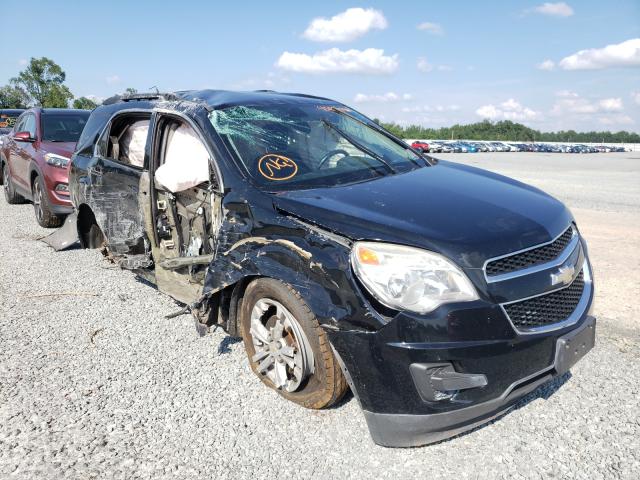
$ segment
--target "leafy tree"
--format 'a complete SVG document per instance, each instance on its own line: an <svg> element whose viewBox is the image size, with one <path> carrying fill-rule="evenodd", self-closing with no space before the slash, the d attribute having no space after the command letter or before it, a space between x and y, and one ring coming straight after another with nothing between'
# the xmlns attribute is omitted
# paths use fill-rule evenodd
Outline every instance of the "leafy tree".
<svg viewBox="0 0 640 480"><path fill-rule="evenodd" d="M125 89L124 94L126 95L130 95L138 93L137 89L130 87L129 87Z"/></svg>
<svg viewBox="0 0 640 480"><path fill-rule="evenodd" d="M73 102L73 108L79 109L92 110L98 106L98 104L94 101L86 97L78 97L80 98L76 98Z"/></svg>
<svg viewBox="0 0 640 480"><path fill-rule="evenodd" d="M73 96L67 87L63 85L66 78L66 75L62 68L52 60L46 57L36 58L32 57L28 66L15 77L11 79L12 85L22 89L28 94L31 104L36 106L51 107L66 107Z"/></svg>
<svg viewBox="0 0 640 480"><path fill-rule="evenodd" d="M386 129L400 138L421 139L434 139L495 140L529 142L548 142L552 141L582 143L640 143L640 134L625 131L615 132L577 132L573 130L554 132L542 132L530 128L524 125L510 121L502 121L494 123L488 120L466 125L456 125L436 129L423 127L418 125L411 125L403 127L394 123L382 124Z"/></svg>
<svg viewBox="0 0 640 480"><path fill-rule="evenodd" d="M53 85L49 90L47 96L42 104L42 107L47 108L68 108L69 102L73 99L73 95L68 88L64 85Z"/></svg>
<svg viewBox="0 0 640 480"><path fill-rule="evenodd" d="M29 100L28 96L25 91L18 87L14 86L7 85L0 88L0 108L25 108L28 106Z"/></svg>

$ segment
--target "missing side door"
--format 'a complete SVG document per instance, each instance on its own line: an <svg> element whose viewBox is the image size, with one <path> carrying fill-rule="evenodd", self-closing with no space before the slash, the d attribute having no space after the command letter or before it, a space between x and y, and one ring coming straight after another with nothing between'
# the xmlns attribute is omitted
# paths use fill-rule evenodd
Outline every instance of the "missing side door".
<svg viewBox="0 0 640 480"><path fill-rule="evenodd" d="M211 156L201 137L188 122L178 116L162 115L158 119L155 129L155 137L149 179L151 194L148 219L153 236L153 252L156 282L160 290L185 303L190 303L200 298L207 269L213 257L216 241L214 223L219 214L214 202L218 185L211 168Z"/></svg>

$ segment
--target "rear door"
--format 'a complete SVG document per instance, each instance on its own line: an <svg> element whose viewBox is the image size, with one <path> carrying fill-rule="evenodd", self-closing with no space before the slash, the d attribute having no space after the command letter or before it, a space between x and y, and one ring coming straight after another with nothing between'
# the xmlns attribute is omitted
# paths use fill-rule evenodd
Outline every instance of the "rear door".
<svg viewBox="0 0 640 480"><path fill-rule="evenodd" d="M144 171L148 168L147 148L150 113L141 113L135 112L121 114L113 118L101 136L96 149L96 163L89 171L92 186L91 199L96 220L105 234L110 254L115 257L120 265L125 268L136 269L145 268L151 265L150 245L146 232L143 212L139 203L140 181Z"/></svg>

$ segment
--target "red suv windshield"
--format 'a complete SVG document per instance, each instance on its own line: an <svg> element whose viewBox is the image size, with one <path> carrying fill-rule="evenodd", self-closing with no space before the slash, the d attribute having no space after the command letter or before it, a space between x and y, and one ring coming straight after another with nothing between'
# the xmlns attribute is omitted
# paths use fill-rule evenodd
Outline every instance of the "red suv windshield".
<svg viewBox="0 0 640 480"><path fill-rule="evenodd" d="M42 140L50 142L77 142L91 112L80 112L71 114L68 113L64 114L48 113L42 115Z"/></svg>

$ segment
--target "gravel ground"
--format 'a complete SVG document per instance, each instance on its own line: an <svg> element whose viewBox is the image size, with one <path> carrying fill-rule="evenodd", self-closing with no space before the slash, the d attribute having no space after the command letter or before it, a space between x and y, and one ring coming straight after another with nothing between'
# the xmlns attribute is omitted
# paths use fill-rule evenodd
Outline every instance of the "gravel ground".
<svg viewBox="0 0 640 480"><path fill-rule="evenodd" d="M250 370L241 344L218 331L199 339L189 316L164 319L179 306L128 272L113 268L95 251L74 250L57 254L37 239L49 231L37 227L30 205L10 206L0 199L0 458L0 478L115 478L446 478L638 478L640 474L640 354L637 318L640 313L637 276L640 202L640 161L611 156L577 156L560 164L534 154L496 154L497 164L484 155L452 157L531 181L578 208L576 216L590 243L598 284L597 312L600 321L597 347L567 375L529 395L514 410L489 425L440 444L416 449L387 449L373 445L356 401L350 396L337 407L326 411L309 411L288 402L263 386ZM619 297L602 296L618 270L630 273L619 285ZM584 183L598 187L588 192L579 187ZM605 191L610 188L617 194L610 198Z"/></svg>

